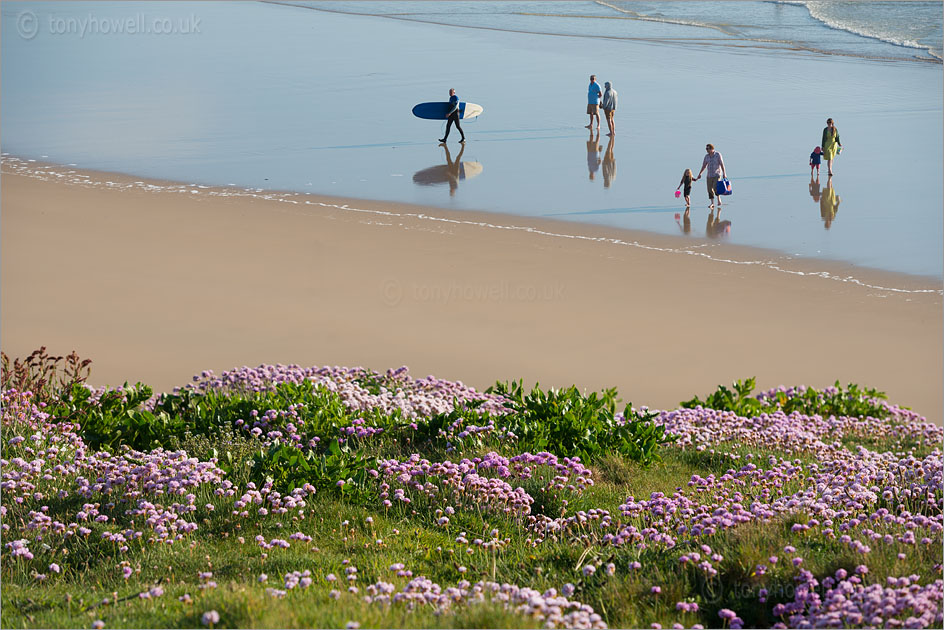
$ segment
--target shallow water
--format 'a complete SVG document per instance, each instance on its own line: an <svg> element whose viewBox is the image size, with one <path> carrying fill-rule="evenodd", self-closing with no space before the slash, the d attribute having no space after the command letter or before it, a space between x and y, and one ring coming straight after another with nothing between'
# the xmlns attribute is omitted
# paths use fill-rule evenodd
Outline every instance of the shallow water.
<svg viewBox="0 0 944 630"><path fill-rule="evenodd" d="M181 181L319 193L556 218L765 247L806 258L824 258L940 279L942 275L942 73L940 64L917 61L886 61L748 46L703 34L689 41L667 36L658 41L547 35L439 25L375 16L346 15L269 3L11 3L2 4L2 150L20 156ZM695 183L689 222L673 192L685 167L698 171L706 142L713 142L723 155L735 189L720 217L708 213L704 181ZM456 87L461 98L484 105L484 115L463 125L470 140L463 150L454 131L447 150L437 145L445 124L415 119L409 111L416 102L446 99L448 87ZM588 73L613 82L620 95L616 138L592 137L586 129L585 92ZM806 164L828 115L836 119L845 148L832 181L833 206L822 203L828 180L824 164L817 191ZM149 20L191 29L174 34L102 32L105 21L118 18L147 24ZM511 3L464 3L483 15L475 19L508 21L487 13ZM644 37L677 25L629 19ZM547 3L560 11L609 10L598 3ZM35 17L36 36L22 37L24 11ZM85 19L86 32L61 32ZM588 18L570 18L581 23L593 35Z"/></svg>
<svg viewBox="0 0 944 630"><path fill-rule="evenodd" d="M718 43L775 50L803 50L876 59L922 60L939 62L942 58L942 14L940 1L906 0L819 0L797 1L765 0L690 0L683 1L601 0L578 2L477 2L451 2L447 5L422 1L367 0L355 3L339 1L274 0L279 2L355 14L382 15L397 19L526 32L629 39L665 40L700 45Z"/></svg>

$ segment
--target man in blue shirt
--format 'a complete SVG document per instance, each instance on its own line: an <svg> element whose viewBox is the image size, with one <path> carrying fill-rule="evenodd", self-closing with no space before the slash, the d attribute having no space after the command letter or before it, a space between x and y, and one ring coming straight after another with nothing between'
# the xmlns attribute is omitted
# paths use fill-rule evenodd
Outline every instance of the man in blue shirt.
<svg viewBox="0 0 944 630"><path fill-rule="evenodd" d="M448 113L446 132L444 137L438 141L441 143L445 143L449 135L452 126L454 123L461 136L460 143L465 143L464 133L459 122L459 99L455 92L455 89L449 89L450 100L449 98L450 109Z"/></svg>
<svg viewBox="0 0 944 630"><path fill-rule="evenodd" d="M588 89L588 98L587 113L590 117L590 123L585 128L592 129L594 118L596 118L596 129L600 128L599 106L602 95L602 91L599 85L595 80L595 75L590 75L590 83Z"/></svg>

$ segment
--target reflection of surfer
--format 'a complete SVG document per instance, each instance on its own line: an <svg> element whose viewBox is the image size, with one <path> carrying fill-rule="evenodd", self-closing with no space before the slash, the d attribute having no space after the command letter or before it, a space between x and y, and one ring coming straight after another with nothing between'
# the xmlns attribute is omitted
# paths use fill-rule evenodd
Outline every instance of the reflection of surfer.
<svg viewBox="0 0 944 630"><path fill-rule="evenodd" d="M447 146L443 145L446 162L417 171L413 176L413 183L422 186L428 186L448 184L451 196L455 195L459 182L479 175L482 171L482 165L477 162L467 162L463 161L465 145L461 147L457 156L454 160Z"/></svg>
<svg viewBox="0 0 944 630"><path fill-rule="evenodd" d="M450 189L450 196L454 196L458 186L458 182L460 178L461 170L461 162L463 153L466 145L462 144L460 151L455 161L452 160L450 152L447 145L443 144L445 155L447 161L446 168L446 172Z"/></svg>
<svg viewBox="0 0 944 630"><path fill-rule="evenodd" d="M826 187L822 192L820 202L821 212L821 216L824 222L824 228L829 229L838 211L838 207L842 199L836 193L832 184L832 176L828 176Z"/></svg>
<svg viewBox="0 0 944 630"><path fill-rule="evenodd" d="M809 183L809 191L812 198L814 202L819 202L821 194L819 178L817 173L815 180L811 172L811 179Z"/></svg>
<svg viewBox="0 0 944 630"><path fill-rule="evenodd" d="M601 159L599 155L601 148L599 141L599 130L595 138L592 128L587 143L587 160L590 180L594 180L595 173L598 170L601 163Z"/></svg>
<svg viewBox="0 0 944 630"><path fill-rule="evenodd" d="M602 170L605 188L609 188L616 174L616 165L614 153L615 135L611 135L602 162Z"/></svg>
<svg viewBox="0 0 944 630"><path fill-rule="evenodd" d="M731 228L731 221L727 220L720 220L720 208L716 216L713 210L709 212L706 228L706 235L710 238L716 238L730 232Z"/></svg>

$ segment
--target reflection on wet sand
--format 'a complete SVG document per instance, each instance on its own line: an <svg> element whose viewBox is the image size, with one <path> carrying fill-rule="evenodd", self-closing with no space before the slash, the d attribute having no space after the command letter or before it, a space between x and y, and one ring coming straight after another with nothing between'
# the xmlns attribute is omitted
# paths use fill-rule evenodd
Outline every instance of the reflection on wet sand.
<svg viewBox="0 0 944 630"><path fill-rule="evenodd" d="M721 220L720 217L721 210L719 208L716 215L713 209L709 213L706 226L706 236L710 238L716 238L730 233L731 227L731 220Z"/></svg>
<svg viewBox="0 0 944 630"><path fill-rule="evenodd" d="M691 234L691 212L690 208L685 208L684 214L676 213L675 216L676 222L679 226L680 230L685 234ZM683 220L680 223L680 217Z"/></svg>
<svg viewBox="0 0 944 630"><path fill-rule="evenodd" d="M821 194L820 202L821 218L823 219L825 229L829 229L837 213L841 199L833 187L833 177L829 175L825 188Z"/></svg>
<svg viewBox="0 0 944 630"><path fill-rule="evenodd" d="M815 179L811 172L811 178L809 184L809 191L812 198L814 202L818 203L820 201L821 193L821 189L819 181L819 173L816 174Z"/></svg>
<svg viewBox="0 0 944 630"><path fill-rule="evenodd" d="M589 174L589 179L593 181L602 161L599 154L602 148L599 141L599 130L594 136L594 130L591 128L589 138L586 144L587 150L587 162Z"/></svg>
<svg viewBox="0 0 944 630"><path fill-rule="evenodd" d="M418 185L435 185L448 183L451 196L455 195L460 180L469 179L478 175L484 170L482 164L476 161L463 162L462 157L465 150L465 144L462 144L458 156L453 160L447 145L442 145L445 153L446 164L440 164L417 171L413 176L413 182Z"/></svg>
<svg viewBox="0 0 944 630"><path fill-rule="evenodd" d="M602 168L604 183L604 188L609 188L616 175L616 165L614 153L615 136L610 136L602 164Z"/></svg>

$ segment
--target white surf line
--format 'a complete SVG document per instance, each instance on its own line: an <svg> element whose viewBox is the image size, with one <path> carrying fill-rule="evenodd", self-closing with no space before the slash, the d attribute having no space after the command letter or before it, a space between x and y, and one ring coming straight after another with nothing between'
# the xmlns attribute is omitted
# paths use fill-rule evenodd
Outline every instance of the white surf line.
<svg viewBox="0 0 944 630"><path fill-rule="evenodd" d="M305 199L300 201L291 197L309 197L310 193L288 192L284 193L266 192L260 188L226 189L214 190L205 188L196 191L197 184L179 184L163 186L141 182L121 183L108 180L98 181L91 180L89 175L69 171L65 173L57 172L53 166L33 165L19 158L3 156L0 160L0 166L9 168L8 172L46 181L56 178L65 178L65 183L93 188L97 187L140 190L155 193L165 192L222 197L240 197L300 205L314 206L393 218L408 218L454 225L525 232L541 236L634 247L643 250L696 256L715 262L746 266L760 266L775 271L805 277L814 277L857 285L869 289L901 294L935 294L944 296L944 289L904 289L870 284L851 276L840 276L827 271L807 272L786 268L774 260L737 260L713 255L706 251L694 251L699 248L706 248L711 244L698 244L690 247L674 248L661 247L610 237L597 237L571 233L553 232L529 226L500 224L415 213L353 207L347 204L335 204Z"/></svg>
<svg viewBox="0 0 944 630"><path fill-rule="evenodd" d="M463 225L496 229L523 231L543 236L605 243L624 246L630 246L645 250L669 253L685 254L702 257L717 262L750 266L763 266L775 271L796 275L814 277L845 282L871 289L906 294L933 294L944 295L944 290L930 289L904 289L868 284L852 276L842 277L825 271L819 272L806 272L784 268L774 261L752 260L737 260L720 257L686 248L666 248L643 244L637 241L629 241L608 237L597 237L575 234L552 232L528 226L503 225L477 221L463 220L432 216L421 213L398 213L387 211L353 208L346 204L340 205L306 201L306 204L338 209L348 211L381 214L393 217L405 217Z"/></svg>
<svg viewBox="0 0 944 630"><path fill-rule="evenodd" d="M713 24L678 18L662 18L646 15L618 7L602 0L595 0L596 4L603 6L631 17L626 19L633 19L641 21L645 21L713 29L733 37L740 37L739 33L735 30L726 30L724 26L732 27L735 25Z"/></svg>

